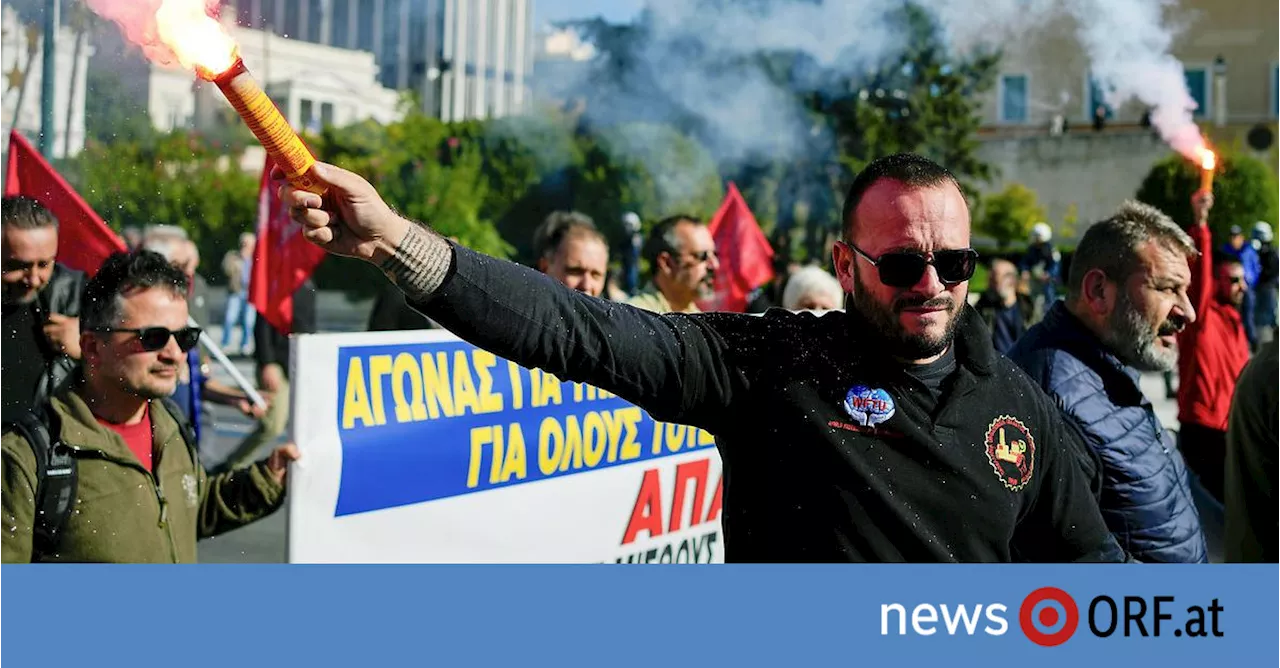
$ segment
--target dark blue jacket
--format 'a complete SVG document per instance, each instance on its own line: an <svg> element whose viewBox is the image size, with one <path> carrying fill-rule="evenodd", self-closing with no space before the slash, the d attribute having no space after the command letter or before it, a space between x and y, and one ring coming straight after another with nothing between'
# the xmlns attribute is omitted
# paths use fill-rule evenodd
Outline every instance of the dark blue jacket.
<svg viewBox="0 0 1280 668"><path fill-rule="evenodd" d="M1141 392L1138 373L1103 348L1101 342L1059 301L1040 323L1031 328L1009 353L1009 357L1031 376L1057 404L1069 422L1076 426L1101 460L1103 477L1100 506L1107 524L1123 548L1141 562L1207 562L1207 551L1198 513L1191 496L1186 468L1182 456L1166 433L1147 398Z"/></svg>

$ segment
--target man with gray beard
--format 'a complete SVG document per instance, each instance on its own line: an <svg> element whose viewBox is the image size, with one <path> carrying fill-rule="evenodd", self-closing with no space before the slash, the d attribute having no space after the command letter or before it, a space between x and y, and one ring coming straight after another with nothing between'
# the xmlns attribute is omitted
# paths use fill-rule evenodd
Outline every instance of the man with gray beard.
<svg viewBox="0 0 1280 668"><path fill-rule="evenodd" d="M1043 321L1030 329L1008 354L1056 401L1068 423L1080 431L1096 457L1093 464L1083 459L1087 471L1098 465L1102 473L1101 508L1107 524L1123 548L1142 562L1207 562L1206 544L1184 461L1139 386L1139 372L1171 370L1178 362L1177 334L1197 319L1189 294L1192 274L1188 260L1197 253L1190 236L1159 210L1144 204L1126 201L1113 216L1088 228L1070 265L1066 299L1053 305ZM1198 213L1208 211L1210 199L1199 195L1193 202Z"/></svg>

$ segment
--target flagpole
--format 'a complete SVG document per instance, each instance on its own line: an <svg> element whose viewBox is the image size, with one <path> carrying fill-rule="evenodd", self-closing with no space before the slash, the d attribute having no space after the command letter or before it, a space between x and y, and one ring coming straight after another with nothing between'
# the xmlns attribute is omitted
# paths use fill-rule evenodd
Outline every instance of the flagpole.
<svg viewBox="0 0 1280 668"><path fill-rule="evenodd" d="M213 341L209 334L202 329L199 340L205 348L229 373L236 384L250 399L256 405L264 409L267 409L267 402L250 382L235 366L225 354ZM194 319L189 317L188 322L189 326L198 327L199 325Z"/></svg>
<svg viewBox="0 0 1280 668"><path fill-rule="evenodd" d="M41 81L41 115L39 148L41 153L49 160L53 159L55 126L54 109L54 100L56 93L56 52L57 36L60 26L60 0L46 0L44 15L43 55Z"/></svg>

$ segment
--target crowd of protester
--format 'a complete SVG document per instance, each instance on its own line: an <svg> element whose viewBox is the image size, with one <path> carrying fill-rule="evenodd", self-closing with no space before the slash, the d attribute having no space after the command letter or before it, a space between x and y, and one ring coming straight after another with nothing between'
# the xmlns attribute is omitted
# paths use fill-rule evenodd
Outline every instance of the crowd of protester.
<svg viewBox="0 0 1280 668"><path fill-rule="evenodd" d="M720 259L707 223L682 213L656 221L627 250L628 294L611 268L609 242L589 217L577 212L554 212L534 231L532 268L497 262L481 273L475 253L371 204L343 223L354 236L405 240L365 257L325 236L335 222L325 204L286 189L310 239L328 250L376 262L391 279L369 314L370 331L442 328L513 360L632 397L656 417L712 430L737 483L724 491L731 561L1277 561L1276 254L1267 222L1213 249L1208 226L1212 195L1194 195L1195 221L1175 221L1150 206L1130 202L1088 228L1067 262L1047 225L1035 225L1022 260L993 259L984 290L968 292L979 258L970 246L968 204L946 169L914 155L873 161L856 179L846 199L843 232L828 263L799 265L780 249L773 281L756 290L744 315L700 312L713 295ZM181 229L158 226L129 232L130 251L113 256L91 279L56 263L58 221L33 199L9 197L3 209L4 561L194 561L196 540L242 526L279 508L296 446L278 443L289 417L289 337L255 314L247 296L255 239L248 233L221 259L229 293L224 314L211 313L197 248ZM215 377L198 325L221 316L223 349L253 356L263 405ZM213 431L211 404L230 406L256 421L256 428L216 467L201 463L201 441ZM1139 381L1144 373L1164 373L1178 408L1178 425L1164 425ZM351 173L320 165L333 197L381 203L372 187ZM316 332L316 288L309 280L294 296L295 333ZM848 449L852 437L873 442L882 460L876 467ZM607 369L571 368L605 345L616 364ZM811 417L825 405L843 405L854 423ZM536 339L501 316L542 319ZM886 415L851 408L881 396L891 397ZM71 488L55 473L79 461ZM971 432L991 446L967 448ZM904 455L904 441L924 452Z"/></svg>

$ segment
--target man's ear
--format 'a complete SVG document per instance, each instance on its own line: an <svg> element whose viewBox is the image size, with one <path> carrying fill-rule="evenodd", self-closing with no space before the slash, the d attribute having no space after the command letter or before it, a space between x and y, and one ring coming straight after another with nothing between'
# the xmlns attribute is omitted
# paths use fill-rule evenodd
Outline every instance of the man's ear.
<svg viewBox="0 0 1280 668"><path fill-rule="evenodd" d="M541 273L546 273L549 265L549 260L545 257L540 257L537 261L537 268Z"/></svg>
<svg viewBox="0 0 1280 668"><path fill-rule="evenodd" d="M96 336L91 333L85 332L82 328L79 341L81 350L81 363L86 365L96 362L100 355L99 348L101 344L101 340Z"/></svg>
<svg viewBox="0 0 1280 668"><path fill-rule="evenodd" d="M1090 312L1102 316L1109 315L1114 307L1118 291L1120 287L1110 280L1102 270L1096 268L1087 272L1082 281L1081 294L1081 300L1088 308Z"/></svg>
<svg viewBox="0 0 1280 668"><path fill-rule="evenodd" d="M854 292L855 281L853 264L856 260L854 253L846 244L837 240L832 246L832 257L835 274L845 294L850 294Z"/></svg>
<svg viewBox="0 0 1280 668"><path fill-rule="evenodd" d="M666 273L674 273L676 268L673 255L669 252L663 251L656 256L655 261L656 266L653 274Z"/></svg>

